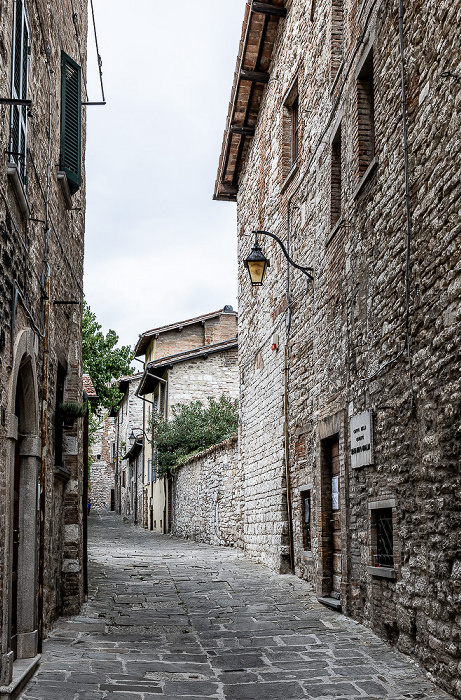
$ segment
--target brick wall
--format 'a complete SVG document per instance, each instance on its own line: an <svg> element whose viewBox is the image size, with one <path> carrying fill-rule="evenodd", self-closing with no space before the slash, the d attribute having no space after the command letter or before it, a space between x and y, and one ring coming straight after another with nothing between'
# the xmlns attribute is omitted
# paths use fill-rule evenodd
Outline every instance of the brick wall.
<svg viewBox="0 0 461 700"><path fill-rule="evenodd" d="M234 313L225 313L213 318L198 322L193 324L167 331L158 334L158 338L155 338L153 355L151 359L155 360L204 346L235 338L237 334L237 315Z"/></svg>
<svg viewBox="0 0 461 700"><path fill-rule="evenodd" d="M177 536L188 538L214 545L243 547L243 519L244 505L242 473L238 463L237 439L235 437L207 450L192 458L184 465L177 469L174 476L172 506L173 510L172 525L172 533Z"/></svg>

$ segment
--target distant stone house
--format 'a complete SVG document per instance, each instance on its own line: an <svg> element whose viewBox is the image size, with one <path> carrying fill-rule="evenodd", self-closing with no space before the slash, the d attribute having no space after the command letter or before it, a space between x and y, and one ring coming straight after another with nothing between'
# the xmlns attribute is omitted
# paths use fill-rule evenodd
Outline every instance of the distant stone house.
<svg viewBox="0 0 461 700"><path fill-rule="evenodd" d="M206 405L209 398L217 399L223 394L232 398L238 398L237 347L237 314L230 305L221 310L184 321L150 330L141 336L135 348L135 357L145 356L145 368L137 393L144 401L144 435L151 436L151 417L155 411L166 418L171 418L173 407L200 400ZM171 480L158 476L154 443L144 440L144 502L143 521L144 527L164 533L171 532L172 500L173 496Z"/></svg>
<svg viewBox="0 0 461 700"><path fill-rule="evenodd" d="M84 597L83 499L84 487L84 418L64 416L62 404L74 403L73 410L83 410L81 332L85 214L84 154L86 125L85 93L87 16L86 3L77 3L75 10L54 0L0 0L0 148L2 155L0 173L0 695L15 694L21 674L14 667L31 670L38 659L38 652L54 620L61 614L76 614Z"/></svg>
<svg viewBox="0 0 461 700"><path fill-rule="evenodd" d="M118 386L123 397L118 407L110 413L114 420L114 437L111 444L114 466L115 510L130 521L139 523L143 509L142 502L142 465L143 443L143 416L144 406L142 401L135 395L142 377L142 373L137 373L133 375L121 378L118 382ZM130 436L134 436L135 440L130 441Z"/></svg>
<svg viewBox="0 0 461 700"><path fill-rule="evenodd" d="M414 655L452 693L461 698L460 664L461 525L459 503L460 420L460 190L459 58L460 54L459 5L448 0L393 3L345 0L275 0L264 4L248 0L214 195L218 201L237 201L239 280L240 457L244 478L244 552L282 572L291 571L313 583L320 600L369 625L403 651ZM252 286L246 265L257 229L262 252L271 261L260 286ZM311 269L312 280L288 263L280 245L266 233L278 236L294 263Z"/></svg>

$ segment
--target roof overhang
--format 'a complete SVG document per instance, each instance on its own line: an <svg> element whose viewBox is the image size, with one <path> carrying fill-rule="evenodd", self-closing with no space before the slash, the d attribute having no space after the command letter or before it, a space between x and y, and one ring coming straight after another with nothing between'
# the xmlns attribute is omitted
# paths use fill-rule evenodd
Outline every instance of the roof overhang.
<svg viewBox="0 0 461 700"><path fill-rule="evenodd" d="M142 439L136 439L135 443L133 445L130 449L122 458L122 460L127 460L125 459L131 460L135 458L139 455L141 451L143 446L143 442Z"/></svg>
<svg viewBox="0 0 461 700"><path fill-rule="evenodd" d="M238 348L238 338L220 342L173 355L148 363L136 393L137 396L144 396L153 393L158 383L162 380L163 376L167 370L172 368L177 364L200 358L206 359L210 355Z"/></svg>
<svg viewBox="0 0 461 700"><path fill-rule="evenodd" d="M256 0L247 0L245 15L226 125L223 140L214 195L213 199L223 201L236 201L239 176L247 155L251 139L254 134L265 87L269 81L272 55L276 39L279 22L287 15L285 0L268 0L268 2L256 2Z"/></svg>

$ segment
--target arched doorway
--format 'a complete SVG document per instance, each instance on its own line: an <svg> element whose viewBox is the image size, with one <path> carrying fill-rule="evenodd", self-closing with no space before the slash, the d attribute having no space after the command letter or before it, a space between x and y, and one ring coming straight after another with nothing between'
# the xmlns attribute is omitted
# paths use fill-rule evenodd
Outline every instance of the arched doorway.
<svg viewBox="0 0 461 700"><path fill-rule="evenodd" d="M14 362L10 380L8 408L8 452L9 472L7 485L10 495L6 513L7 579L8 583L4 608L2 644L3 683L11 676L13 660L36 657L38 640L37 611L38 579L38 488L41 457L41 444L39 426L39 402L36 371L35 334L30 330L24 330L18 336L15 345Z"/></svg>

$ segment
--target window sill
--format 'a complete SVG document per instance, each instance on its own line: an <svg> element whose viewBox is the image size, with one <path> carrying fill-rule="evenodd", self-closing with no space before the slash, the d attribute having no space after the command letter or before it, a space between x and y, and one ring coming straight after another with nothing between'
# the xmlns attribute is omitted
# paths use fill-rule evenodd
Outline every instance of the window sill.
<svg viewBox="0 0 461 700"><path fill-rule="evenodd" d="M383 578L390 579L394 580L396 577L396 573L394 568L381 567L367 566L367 571L371 576Z"/></svg>
<svg viewBox="0 0 461 700"><path fill-rule="evenodd" d="M67 210L72 210L73 206L72 205L72 199L70 191L66 173L62 171L58 171L57 176L58 181L61 187L61 189L65 202Z"/></svg>
<svg viewBox="0 0 461 700"><path fill-rule="evenodd" d="M326 240L325 247L329 247L328 246L335 236L338 231L342 226L344 224L344 220L343 216L341 216L336 223L330 233Z"/></svg>
<svg viewBox="0 0 461 700"><path fill-rule="evenodd" d="M379 164L378 158L376 156L370 163L367 169L363 175L357 187L354 192L353 197L354 200L357 199L362 192L366 184L369 180L377 168Z"/></svg>
<svg viewBox="0 0 461 700"><path fill-rule="evenodd" d="M290 184L298 170L299 166L299 164L298 159L292 166L290 170L281 187L281 192L283 193L287 188L289 184Z"/></svg>
<svg viewBox="0 0 461 700"><path fill-rule="evenodd" d="M31 211L19 173L18 165L14 162L9 162L7 165L7 175L11 182L21 211L24 216L30 217Z"/></svg>
<svg viewBox="0 0 461 700"><path fill-rule="evenodd" d="M304 550L302 554L303 554L303 558L308 560L312 560L312 551L310 550Z"/></svg>

